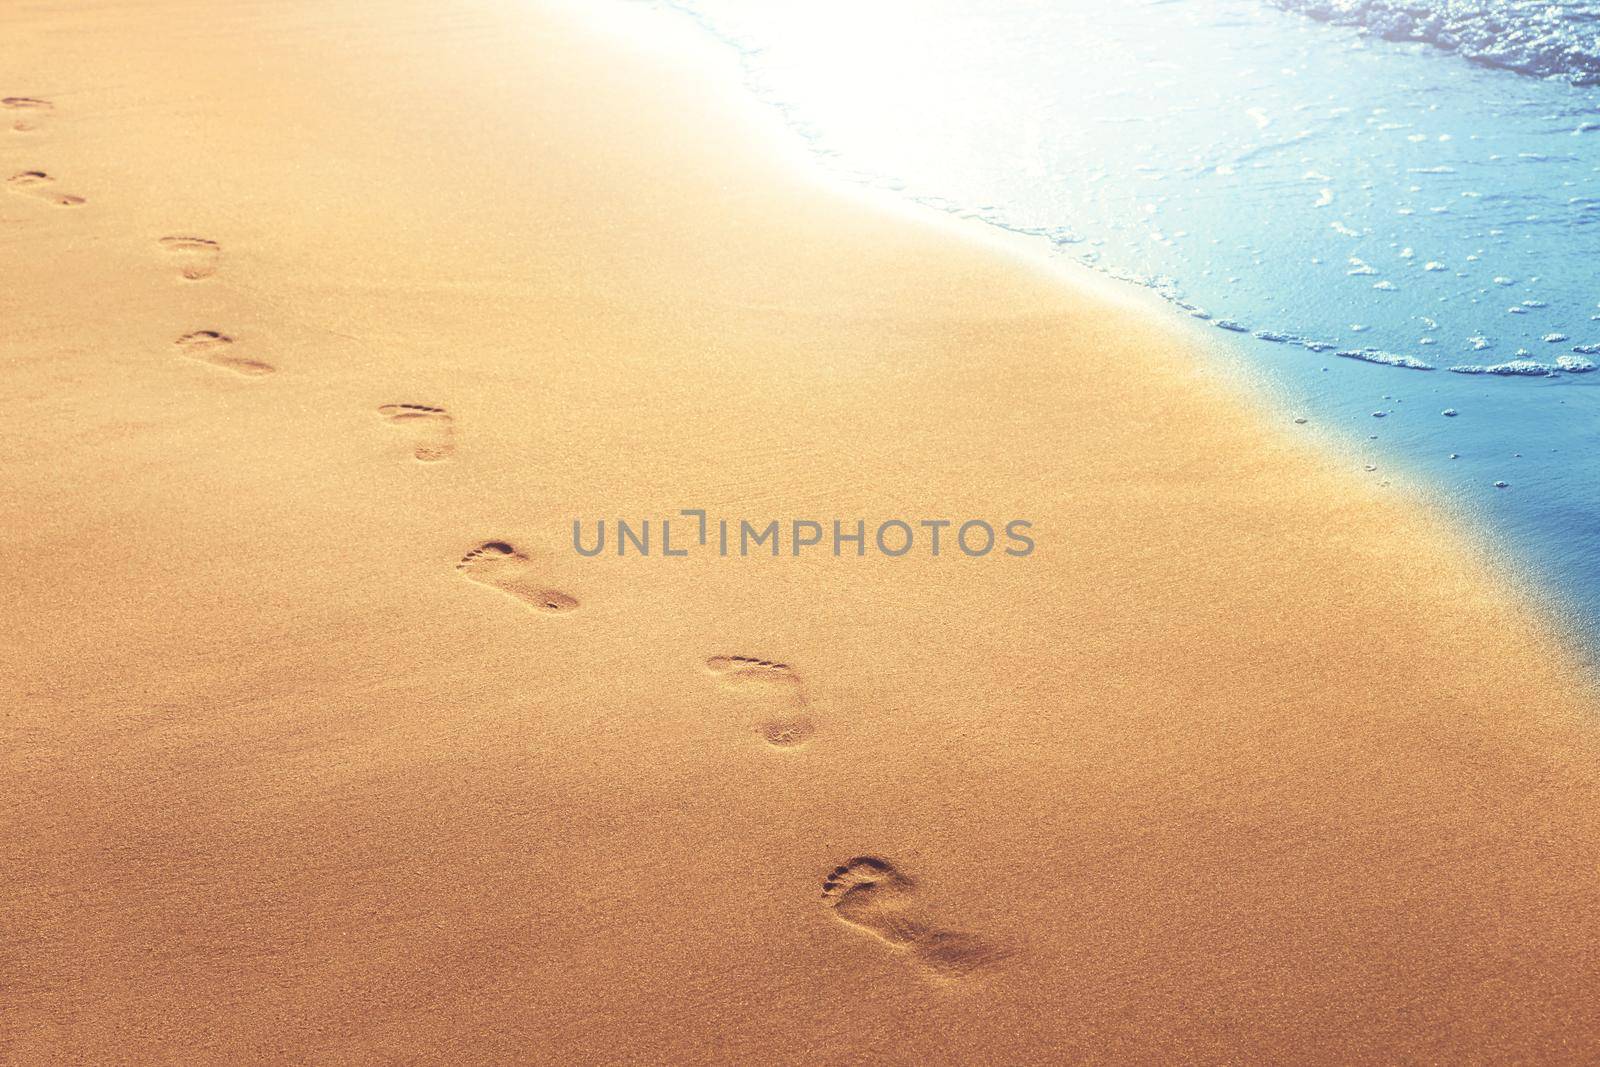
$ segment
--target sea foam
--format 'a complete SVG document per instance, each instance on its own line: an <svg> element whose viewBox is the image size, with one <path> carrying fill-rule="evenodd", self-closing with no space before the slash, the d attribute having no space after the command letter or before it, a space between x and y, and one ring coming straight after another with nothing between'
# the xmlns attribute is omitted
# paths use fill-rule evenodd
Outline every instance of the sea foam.
<svg viewBox="0 0 1600 1067"><path fill-rule="evenodd" d="M1419 41L1458 54L1472 62L1534 76L1556 78L1578 85L1600 84L1600 43L1593 30L1600 6L1587 2L1550 3L1545 0L1324 0L1270 0L1278 6L1323 21L1355 26L1367 33L1394 41Z"/></svg>

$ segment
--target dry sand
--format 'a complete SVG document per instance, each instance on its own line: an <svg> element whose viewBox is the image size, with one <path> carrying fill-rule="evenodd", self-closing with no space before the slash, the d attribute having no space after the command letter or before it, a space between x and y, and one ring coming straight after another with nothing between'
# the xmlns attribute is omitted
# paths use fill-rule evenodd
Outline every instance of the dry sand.
<svg viewBox="0 0 1600 1067"><path fill-rule="evenodd" d="M31 0L0 12L0 95L33 99L3 111L1 206L6 708L0 772L0 1061L23 1064L718 1062L1593 1061L1600 1053L1600 834L1594 692L1547 625L1417 501L1311 444L1157 316L1057 274L996 240L827 181L740 91L734 62L668 13L627 5L395 0L116 4ZM657 516L696 505L731 516L1032 518L1039 549L1030 559L580 559L568 545L572 518Z"/></svg>

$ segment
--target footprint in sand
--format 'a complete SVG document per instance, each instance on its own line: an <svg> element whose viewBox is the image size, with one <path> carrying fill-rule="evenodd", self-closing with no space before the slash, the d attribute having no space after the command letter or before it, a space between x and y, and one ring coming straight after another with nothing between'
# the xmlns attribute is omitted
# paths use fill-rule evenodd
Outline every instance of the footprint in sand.
<svg viewBox="0 0 1600 1067"><path fill-rule="evenodd" d="M200 280L215 274L221 255L221 247L217 242L200 237L175 235L161 238L158 244L178 262L182 277L189 280Z"/></svg>
<svg viewBox="0 0 1600 1067"><path fill-rule="evenodd" d="M867 932L908 957L933 979L957 980L993 964L1005 954L993 944L975 935L941 927L926 920L919 905L914 882L886 860L872 856L858 856L835 868L825 880L822 892L823 901L842 922Z"/></svg>
<svg viewBox="0 0 1600 1067"><path fill-rule="evenodd" d="M43 172L30 170L16 174L7 180L9 187L15 192L62 206L78 206L87 202L84 198L59 192L55 187L55 179Z"/></svg>
<svg viewBox="0 0 1600 1067"><path fill-rule="evenodd" d="M13 120L12 129L18 132L29 132L37 129L37 117L53 109L53 105L48 101L36 98L16 96L0 98L0 108L18 113Z"/></svg>
<svg viewBox="0 0 1600 1067"><path fill-rule="evenodd" d="M579 602L571 596L543 585L533 575L530 560L506 541L489 541L474 549L461 559L456 568L469 580L493 588L517 600L530 609L554 614L569 612L579 607Z"/></svg>
<svg viewBox="0 0 1600 1067"><path fill-rule="evenodd" d="M443 408L414 404L388 404L378 409L380 415L390 422L407 429L414 439L413 454L418 461L435 462L447 459L454 451L452 418Z"/></svg>
<svg viewBox="0 0 1600 1067"><path fill-rule="evenodd" d="M233 352L234 338L215 331L203 330L189 333L177 339L175 345L189 358L224 368L241 375L253 377L273 373L276 368L266 363L237 355Z"/></svg>
<svg viewBox="0 0 1600 1067"><path fill-rule="evenodd" d="M786 664L744 656L714 656L705 661L705 668L727 688L744 693L760 702L766 713L756 725L757 732L773 747L788 748L804 744L815 733L815 724L807 712L808 701L799 676Z"/></svg>

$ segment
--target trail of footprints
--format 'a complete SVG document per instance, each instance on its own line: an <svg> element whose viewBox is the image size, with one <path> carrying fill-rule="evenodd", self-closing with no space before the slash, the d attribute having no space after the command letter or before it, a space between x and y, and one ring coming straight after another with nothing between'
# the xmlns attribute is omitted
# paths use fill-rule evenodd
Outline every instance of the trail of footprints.
<svg viewBox="0 0 1600 1067"><path fill-rule="evenodd" d="M273 365L240 350L234 337L218 330L204 329L189 332L176 339L173 344L182 356L249 378L257 378L274 373L276 369ZM173 235L160 238L157 246L175 262L181 278L187 281L201 281L214 275L218 269L222 253L221 244L211 239L189 235Z"/></svg>
<svg viewBox="0 0 1600 1067"><path fill-rule="evenodd" d="M994 965L1006 956L999 947L985 938L940 924L922 906L913 880L884 858L859 855L836 867L825 879L821 896L825 905L838 920L881 941L896 953L902 954L927 977L938 982L954 982ZM705 660L705 669L726 688L748 697L757 714L755 729L768 744L778 749L803 746L816 732L802 678L788 664L750 656L720 655Z"/></svg>
<svg viewBox="0 0 1600 1067"><path fill-rule="evenodd" d="M11 175L7 180L7 186L12 192L61 207L75 207L87 202L84 197L61 190L53 176L42 170L30 169ZM15 133L31 133L40 129L43 118L55 109L52 103L43 99L24 96L7 96L0 99L0 107Z"/></svg>
<svg viewBox="0 0 1600 1067"><path fill-rule="evenodd" d="M275 369L272 365L238 350L233 337L218 330L204 329L185 333L172 343L182 356L247 377L258 377L272 373ZM221 257L221 245L211 239L190 235L171 235L159 239L158 246L176 262L181 277L190 281L204 280L216 273ZM77 207L88 203L85 197L63 190L54 176L41 169L29 169L14 174L6 179L7 188L13 193L60 207ZM0 108L11 120L13 132L28 133L38 129L41 118L54 111L54 105L48 100L25 96L0 97Z"/></svg>
<svg viewBox="0 0 1600 1067"><path fill-rule="evenodd" d="M876 938L935 981L961 979L1002 959L1005 953L982 937L940 925L924 912L913 880L883 858L864 854L837 866L823 882L822 903L841 923ZM752 730L771 748L792 749L804 746L817 733L806 689L798 673L785 663L743 655L716 655L704 660L704 670L724 689L738 694L750 709ZM465 579L500 593L533 612L555 615L570 613L581 605L577 599L544 583L530 558L507 541L493 540L481 543L457 561L456 568ZM413 457L420 462L437 463L454 453L454 418L444 408L414 403L394 403L378 407L379 416L408 435ZM235 338L218 330L202 329L179 336L173 345L184 357L254 379L274 372L274 366L237 350ZM184 281L199 282L216 274L223 254L219 242L192 234L161 237L157 246L173 261ZM60 190L54 177L41 170L25 170L6 179L10 191L62 207L82 206L86 198ZM13 132L32 133L54 108L48 100L23 96L0 97L0 110L9 114Z"/></svg>

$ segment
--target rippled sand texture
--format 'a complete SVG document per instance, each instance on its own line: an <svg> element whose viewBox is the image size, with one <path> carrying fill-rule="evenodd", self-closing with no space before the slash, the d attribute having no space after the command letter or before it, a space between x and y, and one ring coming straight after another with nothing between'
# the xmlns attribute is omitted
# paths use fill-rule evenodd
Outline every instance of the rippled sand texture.
<svg viewBox="0 0 1600 1067"><path fill-rule="evenodd" d="M21 1064L493 1063L1573 1061L1600 1055L1596 705L1548 628L1421 508L1282 437L1160 317L1040 268L1007 245L825 181L739 86L733 62L666 11L516 2L88 5L44 0L0 11L0 95L31 101L0 136L15 195L2 195L5 534L0 751L0 1059ZM659 515L687 506L729 515L1031 517L1040 549L1027 559L582 560L568 545L571 518Z"/></svg>

